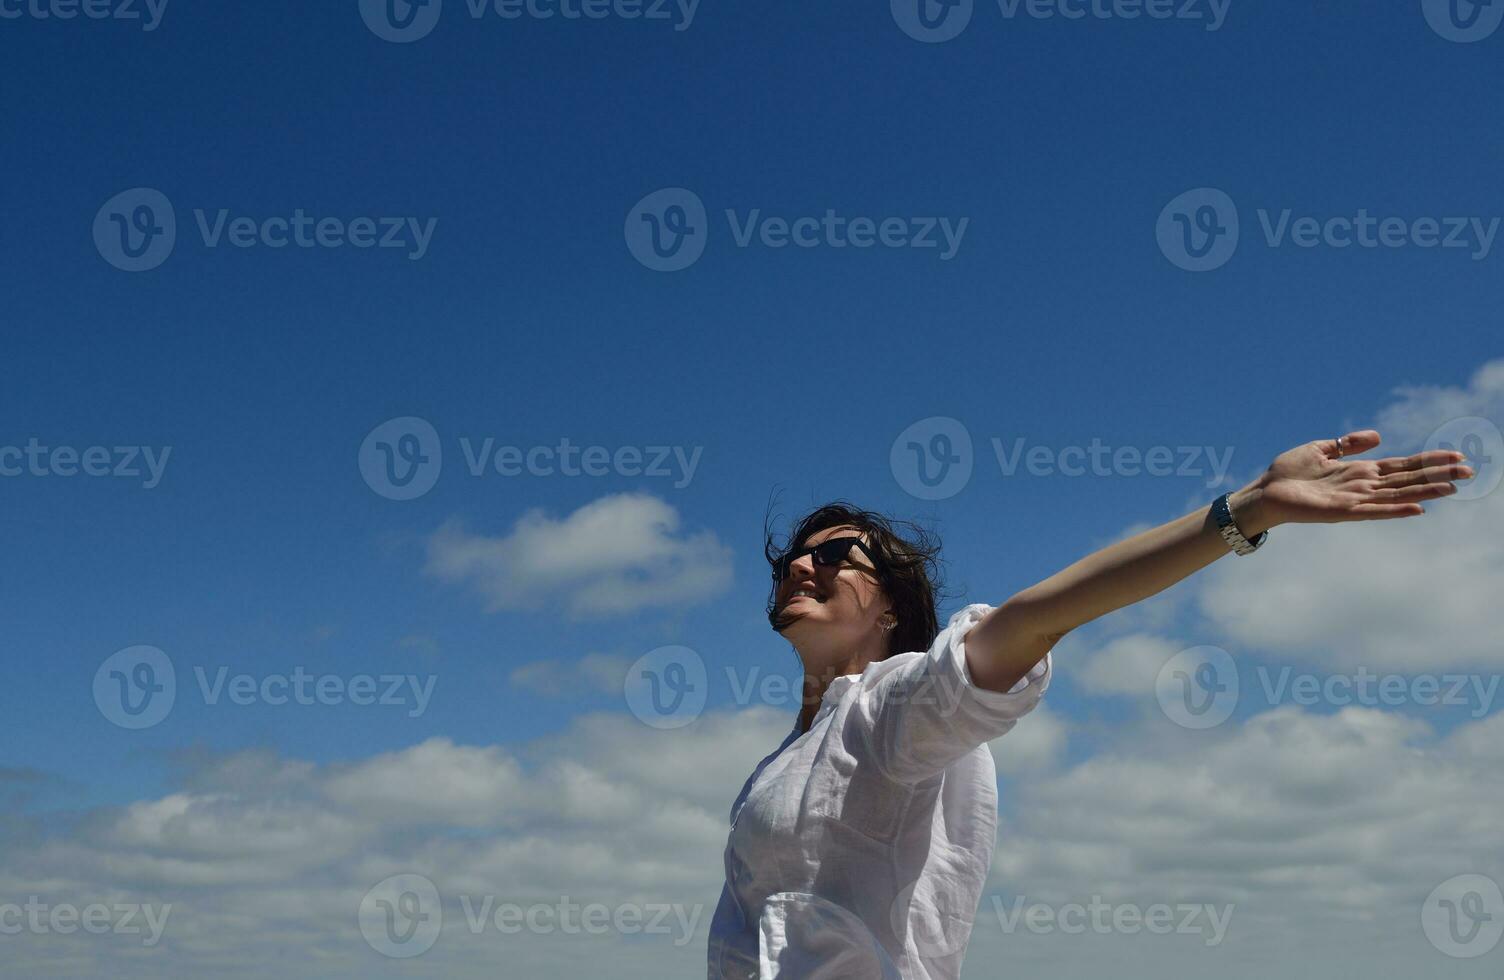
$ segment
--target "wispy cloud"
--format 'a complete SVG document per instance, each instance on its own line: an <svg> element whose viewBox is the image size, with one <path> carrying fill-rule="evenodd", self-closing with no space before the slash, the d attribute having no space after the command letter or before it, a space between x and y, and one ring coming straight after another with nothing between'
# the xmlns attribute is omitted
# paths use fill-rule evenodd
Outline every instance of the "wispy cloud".
<svg viewBox="0 0 1504 980"><path fill-rule="evenodd" d="M1504 594L1504 515L1504 486L1483 496L1465 500L1466 493L1428 503L1426 515L1377 523L1293 526L1276 529L1257 558L1219 562L1195 581L1202 611L1236 643L1345 667L1361 666L1412 671L1504 666L1498 597ZM1429 435L1450 420L1473 416L1504 421L1504 359L1479 368L1468 387L1407 387L1396 389L1401 398L1379 412L1374 426L1386 441L1365 459L1419 452ZM1480 479L1489 473L1475 461ZM1469 481L1458 482L1459 491L1469 489Z"/></svg>
<svg viewBox="0 0 1504 980"><path fill-rule="evenodd" d="M602 694L622 694L632 662L628 657L596 653L592 653L576 660L545 660L522 665L511 672L509 679L514 686L556 698L579 693Z"/></svg>
<svg viewBox="0 0 1504 980"><path fill-rule="evenodd" d="M711 531L683 533L679 514L665 502L646 494L621 494L597 500L560 519L536 509L523 514L508 536L494 537L469 532L455 522L446 523L428 539L425 572L446 581L469 586L483 597L489 611L541 608L557 604L576 616L622 615L653 607L677 606L704 601L727 590L732 578L731 552Z"/></svg>

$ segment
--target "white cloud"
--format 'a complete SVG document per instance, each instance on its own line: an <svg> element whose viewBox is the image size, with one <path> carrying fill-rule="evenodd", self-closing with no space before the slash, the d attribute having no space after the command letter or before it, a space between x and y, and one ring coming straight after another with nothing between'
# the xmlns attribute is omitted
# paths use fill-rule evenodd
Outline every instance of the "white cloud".
<svg viewBox="0 0 1504 980"><path fill-rule="evenodd" d="M366 890L391 874L416 872L432 879L445 897L443 938L421 961L423 972L460 978L494 976L498 962L523 975L659 977L703 969L704 933L718 896L728 807L750 768L786 734L788 713L759 708L707 715L683 732L659 732L623 715L586 715L566 732L517 747L465 746L440 738L348 765L317 765L250 752L210 762L189 789L98 814L81 825L4 841L0 892L71 900L175 903L162 948L135 959L113 946L70 946L26 936L8 939L18 976L66 972L135 976L231 974L279 949L278 971L289 978L385 975L397 967L371 952L354 929L354 912ZM1057 904L1100 896L1114 904L1233 903L1224 944L1207 950L1198 937L1006 935L990 898L984 901L965 976L988 976L1000 956L1043 976L1064 978L1116 964L1124 978L1176 975L1191 962L1225 977L1254 979L1301 964L1314 975L1416 976L1443 959L1417 929L1420 902L1449 876L1473 871L1504 880L1504 785L1498 778L1504 717L1490 717L1438 738L1423 721L1360 707L1322 716L1285 706L1208 734L1143 721L1118 728L1111 749L1072 768L1060 767L1066 724L1043 705L993 749L1009 783L991 886L996 895ZM688 944L470 932L459 896L502 903L675 903L696 922Z"/></svg>
<svg viewBox="0 0 1504 980"><path fill-rule="evenodd" d="M1497 424L1504 419L1504 359L1497 359L1479 366L1466 387L1427 385L1400 385L1391 390L1399 399L1378 413L1374 427L1384 437L1386 445L1379 448L1381 452L1391 451L1392 447L1406 447L1406 452L1418 449L1433 432L1451 420L1475 416L1490 419Z"/></svg>
<svg viewBox="0 0 1504 980"><path fill-rule="evenodd" d="M514 686L552 697L589 693L621 694L633 661L626 657L592 652L576 661L556 660L544 660L522 665L511 672L509 679Z"/></svg>
<svg viewBox="0 0 1504 980"><path fill-rule="evenodd" d="M1196 579L1201 609L1234 643L1343 668L1364 667L1416 673L1452 668L1497 668L1504 664L1498 599L1504 592L1504 525L1504 488L1479 497L1442 499L1427 503L1425 515L1390 521L1279 527L1256 556L1220 561ZM1429 435L1448 420L1468 416L1504 419L1504 359L1482 366L1466 388L1404 386L1395 390L1402 398L1379 412L1374 425L1386 441L1366 459L1420 451ZM1482 465L1475 465L1481 480L1489 475Z"/></svg>
<svg viewBox="0 0 1504 980"><path fill-rule="evenodd" d="M559 603L576 616L620 615L655 606L680 606L706 600L725 591L731 583L731 553L711 532L681 533L679 513L663 501L645 494L622 494L601 498L558 520L537 509L526 512L506 537L471 534L453 522L443 525L428 541L426 572L446 581L469 585L483 596L490 611L534 608Z"/></svg>
<svg viewBox="0 0 1504 980"><path fill-rule="evenodd" d="M1068 726L1064 718L1041 702L1006 735L989 743L996 770L1000 775L1014 776L1045 771L1057 765L1065 749L1068 738Z"/></svg>
<svg viewBox="0 0 1504 980"><path fill-rule="evenodd" d="M1166 662L1184 647L1180 644L1160 636L1142 633L1133 633L1112 639L1099 648L1091 650L1071 671L1072 680L1088 693L1098 695L1152 695L1157 675Z"/></svg>
<svg viewBox="0 0 1504 980"><path fill-rule="evenodd" d="M781 741L790 719L786 713L761 708L730 714L712 712L680 732L651 729L625 713L581 716L566 732L513 747L460 745L442 737L349 764L320 765L257 751L199 760L180 791L90 815L75 825L0 822L0 903L38 893L51 902L173 903L162 944L65 942L47 935L6 936L7 975L263 975L273 948L278 975L320 977L397 976L399 963L378 957L356 931L356 911L366 890L391 874L414 872L430 877L444 896L445 937L420 961L428 974L458 977L494 977L499 964L520 975L650 978L703 970L704 932L719 894L729 806L757 761ZM613 909L648 903L673 904L696 923L698 938L683 946L661 936L624 943L621 938L470 933L459 897L516 904L601 903Z"/></svg>
<svg viewBox="0 0 1504 980"><path fill-rule="evenodd" d="M1004 893L1054 905L1100 896L1116 904L1233 903L1225 945L1206 951L1198 938L1116 936L1075 946L1073 937L1008 936L994 914L980 920L973 950L1005 947L1034 955L1058 977L1119 961L1117 975L1150 977L1190 953L1225 977L1258 977L1295 968L1310 975L1429 976L1448 962L1418 930L1421 905L1432 888L1455 874L1482 873L1504 882L1504 782L1498 778L1500 718L1485 719L1440 740L1423 721L1369 708L1349 708L1329 716L1284 706L1212 734L1124 727L1111 749L1073 768L1012 785L1015 802L1001 833L991 881Z"/></svg>

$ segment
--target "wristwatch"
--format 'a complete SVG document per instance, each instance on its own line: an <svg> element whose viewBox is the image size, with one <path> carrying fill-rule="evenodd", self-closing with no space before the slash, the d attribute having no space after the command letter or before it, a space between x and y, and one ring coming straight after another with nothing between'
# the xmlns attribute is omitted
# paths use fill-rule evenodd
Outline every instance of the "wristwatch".
<svg viewBox="0 0 1504 980"><path fill-rule="evenodd" d="M1259 548L1268 537L1268 530L1263 531L1250 541L1241 533L1233 519L1228 505L1229 493L1225 493L1212 501L1212 514L1223 538L1238 556L1251 554Z"/></svg>

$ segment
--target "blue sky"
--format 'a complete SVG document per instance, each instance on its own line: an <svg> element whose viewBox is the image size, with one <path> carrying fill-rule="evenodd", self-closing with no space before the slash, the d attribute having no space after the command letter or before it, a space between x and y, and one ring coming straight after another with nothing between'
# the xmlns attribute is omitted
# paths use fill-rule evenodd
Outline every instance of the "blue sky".
<svg viewBox="0 0 1504 980"><path fill-rule="evenodd" d="M432 34L407 44L377 38L349 3L167 6L153 31L129 21L41 18L11 2L0 35L7 71L2 446L171 448L159 480L21 475L0 478L8 556L1 596L13 680L0 693L16 820L69 826L182 791L209 762L253 750L318 766L353 765L437 739L524 753L540 739L574 737L596 712L632 721L621 696L574 667L593 655L603 675L663 644L688 645L720 672L793 668L793 655L763 621L762 515L771 493L787 517L834 496L931 523L944 537L955 601L998 602L1134 526L1171 519L1250 479L1281 449L1392 418L1397 452L1415 450L1452 418L1498 415L1497 384L1501 249L1270 244L1264 223L1367 215L1472 234L1502 216L1495 117L1504 33L1459 44L1429 26L1422 5L1231 4L1217 30L1204 19L1037 18L979 1L964 32L946 43L917 43L881 4L698 5L691 21L473 18L463 0L448 0ZM207 705L191 685L194 666L237 673L412 674L435 679L419 717L398 706ZM1037 446L1209 446L1232 454L1228 476L1003 476L991 439ZM487 439L514 446L676 447L698 459L692 477L470 475L463 452ZM410 220L432 232L424 250L208 245L195 215ZM942 248L737 245L732 224L823 215L965 226L951 256ZM140 732L111 725L90 695L95 672L111 653L144 643L173 658L180 690L170 717ZM896 477L889 451L907 427L936 416L959 420L975 443L975 472L963 489L941 500L918 500ZM1298 664L1355 663L1330 636L1273 637L1207 613L1189 584L1166 599L1160 633ZM90 231L109 200L136 187L157 190L174 206L177 244L159 267L132 274L108 262ZM369 432L403 416L429 422L445 456L434 489L413 500L389 500L365 482L357 459ZM682 271L657 272L635 258L623 234L639 201L665 187L691 190L707 210L704 255ZM1225 266L1188 272L1156 243L1166 205L1195 188L1217 188L1236 204L1241 238ZM1085 765L1140 718L1135 709L1072 680L1064 655L1048 704L1072 734L1061 763ZM593 505L607 531L600 568L549 573L549 535ZM682 600L629 600L605 614L570 611L603 578L680 589ZM447 576L437 571L434 534L447 527L487 556ZM1464 637L1438 663L1477 671L1500 661ZM1127 613L1080 641L1080 656L1141 624ZM665 565L603 553L645 542L663 549ZM719 680L709 687L711 712L745 710ZM530 512L545 546L523 547L516 528ZM1396 709L1450 731L1459 714ZM756 754L724 762L732 793ZM1271 552L1308 529L1276 529Z"/></svg>

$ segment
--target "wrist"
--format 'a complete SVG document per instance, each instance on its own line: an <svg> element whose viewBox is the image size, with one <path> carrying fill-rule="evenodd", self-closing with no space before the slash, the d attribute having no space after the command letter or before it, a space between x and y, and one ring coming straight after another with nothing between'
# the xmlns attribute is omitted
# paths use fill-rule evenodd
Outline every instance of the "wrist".
<svg viewBox="0 0 1504 980"><path fill-rule="evenodd" d="M1238 529L1246 538L1251 539L1277 525L1277 521L1268 513L1268 507L1264 497L1264 486L1261 478L1228 496L1228 509Z"/></svg>

